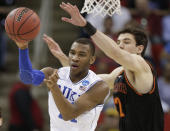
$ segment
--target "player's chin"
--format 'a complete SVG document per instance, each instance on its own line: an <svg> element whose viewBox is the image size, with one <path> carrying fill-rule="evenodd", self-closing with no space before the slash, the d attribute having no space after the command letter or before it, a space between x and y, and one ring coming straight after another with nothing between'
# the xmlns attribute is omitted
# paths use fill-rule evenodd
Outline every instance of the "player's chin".
<svg viewBox="0 0 170 131"><path fill-rule="evenodd" d="M79 66L71 66L70 69L71 67L71 71L75 71L75 72L79 71L80 67L79 69Z"/></svg>
<svg viewBox="0 0 170 131"><path fill-rule="evenodd" d="M80 73L81 72L81 68L80 67L76 67L72 66L70 67L70 71L72 74L76 74L75 75Z"/></svg>

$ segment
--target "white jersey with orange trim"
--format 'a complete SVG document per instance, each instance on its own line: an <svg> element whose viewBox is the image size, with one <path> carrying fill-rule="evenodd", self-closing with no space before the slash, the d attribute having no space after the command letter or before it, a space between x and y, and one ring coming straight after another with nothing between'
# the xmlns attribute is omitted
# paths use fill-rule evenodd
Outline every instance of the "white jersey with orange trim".
<svg viewBox="0 0 170 131"><path fill-rule="evenodd" d="M91 110L86 112L82 114L76 118L72 120L68 121L64 121L62 118L62 116L59 111L55 103L52 95L50 91L49 93L49 97L48 101L49 105L50 125L50 131L94 131L96 127L99 116L101 111L103 107L103 104L97 106ZM70 67L63 67L58 70L59 79L57 83L61 91L65 97L70 103L74 103L81 95L85 93L95 84L100 81L101 81L101 78L96 75L93 71L89 70L88 75L77 83L72 83L69 76L70 72Z"/></svg>

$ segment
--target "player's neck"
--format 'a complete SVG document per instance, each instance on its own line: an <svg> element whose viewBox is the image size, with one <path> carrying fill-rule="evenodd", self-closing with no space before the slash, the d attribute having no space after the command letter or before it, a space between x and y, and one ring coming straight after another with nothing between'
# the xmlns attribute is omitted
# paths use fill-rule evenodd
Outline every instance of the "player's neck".
<svg viewBox="0 0 170 131"><path fill-rule="evenodd" d="M70 72L70 79L73 83L77 83L78 82L84 78L88 75L88 70L86 71L81 72L77 74L75 74Z"/></svg>

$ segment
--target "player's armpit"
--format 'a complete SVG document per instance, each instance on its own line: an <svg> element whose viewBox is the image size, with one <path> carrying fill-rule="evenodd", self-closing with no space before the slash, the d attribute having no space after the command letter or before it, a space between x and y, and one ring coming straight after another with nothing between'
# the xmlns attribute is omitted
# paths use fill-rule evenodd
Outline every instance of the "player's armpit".
<svg viewBox="0 0 170 131"><path fill-rule="evenodd" d="M110 75L112 74L98 74L99 77L108 84L109 88L112 89L113 88L113 84L114 80L113 81L114 78Z"/></svg>
<svg viewBox="0 0 170 131"><path fill-rule="evenodd" d="M114 88L114 83L116 78L120 73L123 69L122 67L119 67L115 69L109 74L98 74L99 77L103 79L102 80L106 82L111 90L112 89Z"/></svg>

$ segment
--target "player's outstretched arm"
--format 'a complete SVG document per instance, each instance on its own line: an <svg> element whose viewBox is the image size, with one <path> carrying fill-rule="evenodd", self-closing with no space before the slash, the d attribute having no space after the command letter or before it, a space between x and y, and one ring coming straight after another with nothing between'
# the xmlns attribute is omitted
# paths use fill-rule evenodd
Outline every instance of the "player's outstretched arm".
<svg viewBox="0 0 170 131"><path fill-rule="evenodd" d="M43 39L48 46L49 49L53 55L54 56L61 62L62 66L68 66L69 65L68 61L68 57L64 54L60 47L58 43L56 42L50 37L45 34L43 35Z"/></svg>
<svg viewBox="0 0 170 131"><path fill-rule="evenodd" d="M19 48L19 66L20 78L23 83L28 84L32 84L37 86L41 84L43 81L45 77L45 74L41 71L33 69L32 70L32 66L29 56L28 43L21 43L15 42L16 44Z"/></svg>
<svg viewBox="0 0 170 131"><path fill-rule="evenodd" d="M77 117L85 112L90 110L96 107L97 105L105 103L104 102L104 101L109 94L109 89L108 85L104 82L102 81L98 82L88 91L77 99L78 100L74 102L76 103L71 104L63 95L58 86L56 83L58 79L58 78L57 69L49 78L49 80L44 79L47 86L50 90L53 96L55 103L59 110L62 115L63 119L67 121L67 120L71 120Z"/></svg>
<svg viewBox="0 0 170 131"><path fill-rule="evenodd" d="M116 42L107 36L103 33L97 30L88 22L83 18L79 11L77 7L72 5L71 4L62 2L62 4L60 4L60 7L68 13L70 14L71 18L62 17L62 20L66 22L70 23L77 26L83 27L88 34L89 34L96 45L109 57L114 60L121 65L132 71L136 71L139 72L143 71L143 69L146 69L147 65L143 58L141 56L134 54L132 54L119 48L119 47ZM145 65L144 68L143 67L143 65ZM141 67L142 64L142 68Z"/></svg>

